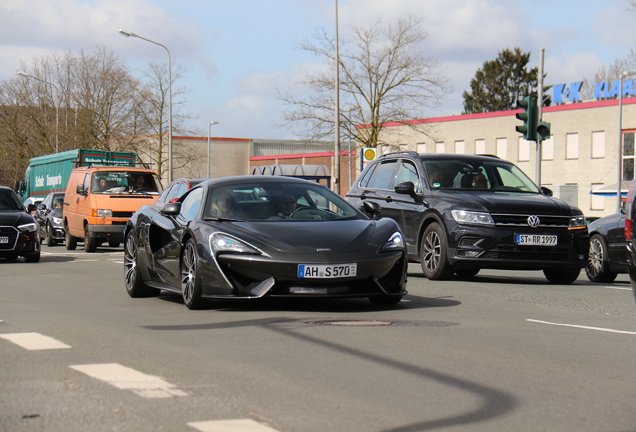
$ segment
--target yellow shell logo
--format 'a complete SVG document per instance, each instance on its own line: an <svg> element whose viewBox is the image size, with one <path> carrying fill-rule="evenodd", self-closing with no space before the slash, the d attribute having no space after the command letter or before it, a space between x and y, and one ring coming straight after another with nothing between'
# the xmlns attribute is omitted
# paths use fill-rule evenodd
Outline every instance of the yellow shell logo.
<svg viewBox="0 0 636 432"><path fill-rule="evenodd" d="M364 152L364 159L367 160L374 160L376 155L376 150L372 148L366 148Z"/></svg>

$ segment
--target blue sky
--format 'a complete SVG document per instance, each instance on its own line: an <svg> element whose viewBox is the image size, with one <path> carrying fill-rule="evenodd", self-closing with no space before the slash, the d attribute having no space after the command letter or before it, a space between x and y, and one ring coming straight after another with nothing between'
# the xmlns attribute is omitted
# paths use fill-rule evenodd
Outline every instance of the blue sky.
<svg viewBox="0 0 636 432"><path fill-rule="evenodd" d="M294 139L290 130L273 127L280 118L284 106L276 99L276 89L302 95L303 89L291 84L303 73L320 67L319 60L295 48L300 41L312 38L317 28L324 28L333 35L335 0L54 0L0 0L0 81L14 78L21 62L53 52L92 50L99 44L116 53L137 74L150 62L167 61L166 50L139 39L122 37L117 31L122 28L167 45L174 61L184 65L190 70L176 85L190 88L188 111L199 117L195 123L207 136L207 122L218 121L211 131L214 136L249 138ZM626 0L339 0L340 35L346 37L348 25L372 23L381 18L384 23L389 23L410 12L424 18L424 27L430 34L421 48L440 63L454 90L438 109L423 108L421 118L461 114L462 92L469 88L470 80L484 61L493 60L502 49L518 47L532 53L531 66L537 65L539 48L545 48L546 85L574 82L593 77L598 69L628 55L636 40L636 11Z"/></svg>

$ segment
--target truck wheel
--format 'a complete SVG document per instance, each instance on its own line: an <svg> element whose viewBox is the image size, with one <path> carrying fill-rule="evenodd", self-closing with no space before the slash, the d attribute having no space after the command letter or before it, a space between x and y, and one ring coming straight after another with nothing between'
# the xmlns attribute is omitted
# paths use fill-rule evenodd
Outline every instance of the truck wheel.
<svg viewBox="0 0 636 432"><path fill-rule="evenodd" d="M67 250L75 250L77 245L77 238L71 235L67 224L64 225L65 231L65 246Z"/></svg>
<svg viewBox="0 0 636 432"><path fill-rule="evenodd" d="M455 271L448 261L447 257L448 249L446 236L443 227L436 223L431 223L424 232L420 249L420 262L424 275L430 280L446 280L451 278Z"/></svg>
<svg viewBox="0 0 636 432"><path fill-rule="evenodd" d="M97 247L97 238L95 237L91 237L89 234L89 227L88 223L85 227L84 236L84 240L85 252L90 253L92 253L96 251Z"/></svg>

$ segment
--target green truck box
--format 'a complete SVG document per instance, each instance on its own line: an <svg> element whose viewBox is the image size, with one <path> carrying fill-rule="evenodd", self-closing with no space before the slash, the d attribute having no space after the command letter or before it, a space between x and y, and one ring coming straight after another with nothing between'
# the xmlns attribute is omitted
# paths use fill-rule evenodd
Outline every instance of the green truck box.
<svg viewBox="0 0 636 432"><path fill-rule="evenodd" d="M32 158L26 170L24 180L20 182L18 192L23 202L30 198L43 198L51 192L65 192L68 180L72 169L79 166L99 165L136 166L136 153L83 149L75 149L68 151Z"/></svg>

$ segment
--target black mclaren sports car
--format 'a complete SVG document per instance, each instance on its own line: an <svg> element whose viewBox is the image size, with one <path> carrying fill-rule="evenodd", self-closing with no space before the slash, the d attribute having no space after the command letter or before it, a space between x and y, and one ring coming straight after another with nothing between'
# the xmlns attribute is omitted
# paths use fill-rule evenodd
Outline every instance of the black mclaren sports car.
<svg viewBox="0 0 636 432"><path fill-rule="evenodd" d="M379 219L380 206L372 202L365 208L371 219L325 187L315 182L280 176L238 176L206 181L191 189L176 202L160 206L144 206L131 217L125 229L125 285L130 297L154 296L165 290L181 294L187 307L191 309L201 308L207 300L243 300L270 297L366 297L375 305L396 305L406 293L407 263L402 235L396 222L389 218Z"/></svg>

